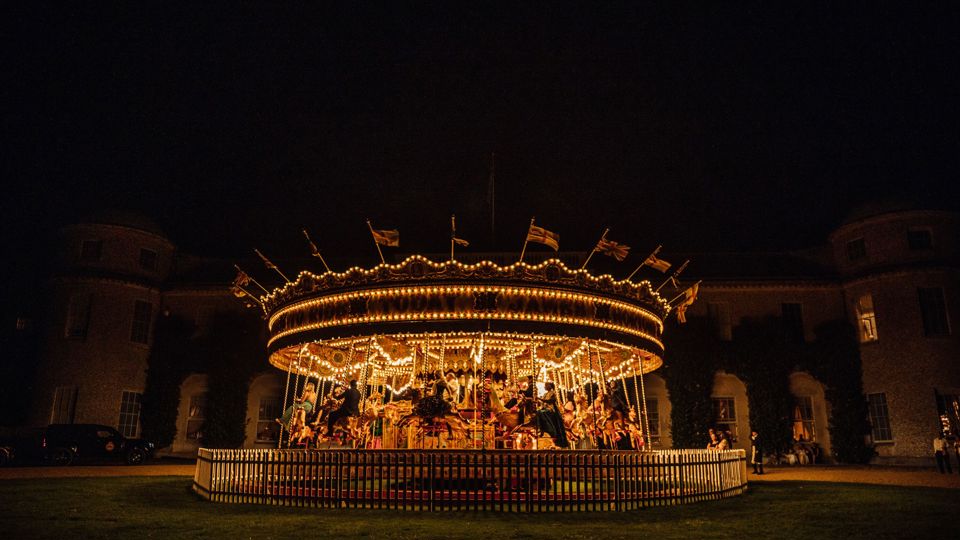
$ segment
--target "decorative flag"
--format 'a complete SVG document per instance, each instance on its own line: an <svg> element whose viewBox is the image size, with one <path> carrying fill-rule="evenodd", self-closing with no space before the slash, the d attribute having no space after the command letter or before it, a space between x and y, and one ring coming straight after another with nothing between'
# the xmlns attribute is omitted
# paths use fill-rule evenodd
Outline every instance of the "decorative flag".
<svg viewBox="0 0 960 540"><path fill-rule="evenodd" d="M644 265L649 266L663 273L664 273L670 268L671 264L665 260L657 258L655 254L651 254L644 262Z"/></svg>
<svg viewBox="0 0 960 540"><path fill-rule="evenodd" d="M451 240L457 245L465 247L469 247L469 242L464 239L456 237L455 219L455 215L451 215Z"/></svg>
<svg viewBox="0 0 960 540"><path fill-rule="evenodd" d="M278 267L268 259L258 250L254 249L255 253L261 258L266 267L266 268L274 270L279 272Z"/></svg>
<svg viewBox="0 0 960 540"><path fill-rule="evenodd" d="M250 284L251 279L246 273L241 270L238 270L238 273L233 282L231 290L234 295L239 298L246 296L246 292L241 288Z"/></svg>
<svg viewBox="0 0 960 540"><path fill-rule="evenodd" d="M305 229L303 229L303 233L308 242L310 249L311 247L311 252L312 256L316 257L321 258L321 256L317 247L310 237Z"/></svg>
<svg viewBox="0 0 960 540"><path fill-rule="evenodd" d="M699 285L699 283L696 283L685 291L683 300L676 306L677 314L677 321L681 323L686 323L685 312L688 307L693 304L697 297Z"/></svg>
<svg viewBox="0 0 960 540"><path fill-rule="evenodd" d="M668 278L672 285L676 289L678 289L682 286L678 278L679 274L686 268L689 263L689 260L687 260Z"/></svg>
<svg viewBox="0 0 960 540"><path fill-rule="evenodd" d="M601 237L595 249L595 250L601 253L612 257L619 261L623 261L628 254L630 247Z"/></svg>
<svg viewBox="0 0 960 540"><path fill-rule="evenodd" d="M382 245L390 247L399 247L399 230L379 230L371 228L371 232L376 243Z"/></svg>
<svg viewBox="0 0 960 540"><path fill-rule="evenodd" d="M541 227L535 225L531 225L528 231L527 240L529 242L534 242L546 245L555 251L559 251L559 234L547 230Z"/></svg>

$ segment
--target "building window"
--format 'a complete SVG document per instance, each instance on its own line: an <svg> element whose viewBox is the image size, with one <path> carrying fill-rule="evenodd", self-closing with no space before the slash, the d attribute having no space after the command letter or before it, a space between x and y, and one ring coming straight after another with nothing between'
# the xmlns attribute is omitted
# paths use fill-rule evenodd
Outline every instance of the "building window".
<svg viewBox="0 0 960 540"><path fill-rule="evenodd" d="M50 423L55 424L70 424L74 422L76 405L78 390L76 386L65 386L56 388L54 396Z"/></svg>
<svg viewBox="0 0 960 540"><path fill-rule="evenodd" d="M937 393L938 411L941 423L941 433L948 437L955 437L960 436L960 395L954 394L941 394Z"/></svg>
<svg viewBox="0 0 960 540"><path fill-rule="evenodd" d="M730 307L729 303L724 302L722 303L708 303L708 315L715 329L717 337L722 341L732 341L732 329Z"/></svg>
<svg viewBox="0 0 960 540"><path fill-rule="evenodd" d="M930 336L942 336L951 334L948 321L944 295L942 288L919 288L918 291L923 324L925 335Z"/></svg>
<svg viewBox="0 0 960 540"><path fill-rule="evenodd" d="M847 252L848 260L852 262L864 259L866 256L866 252L865 243L863 238L859 238L847 242Z"/></svg>
<svg viewBox="0 0 960 540"><path fill-rule="evenodd" d="M187 440L196 441L202 440L202 429L205 418L205 413L207 405L207 398L206 394L198 394L190 397L187 423L185 432Z"/></svg>
<svg viewBox="0 0 960 540"><path fill-rule="evenodd" d="M123 436L130 438L138 438L140 429L140 417L142 394L138 392L128 391L122 391L118 429Z"/></svg>
<svg viewBox="0 0 960 540"><path fill-rule="evenodd" d="M811 442L815 442L816 438L814 424L812 397L808 396L795 396L793 408L793 437L795 441Z"/></svg>
<svg viewBox="0 0 960 540"><path fill-rule="evenodd" d="M804 328L802 314L802 305L799 303L782 303L782 312L784 335L786 340L791 343L803 343L805 340Z"/></svg>
<svg viewBox="0 0 960 540"><path fill-rule="evenodd" d="M714 423L716 429L730 433L734 440L737 436L737 425L735 405L735 400L731 397L712 398Z"/></svg>
<svg viewBox="0 0 960 540"><path fill-rule="evenodd" d="M152 314L152 304L147 301L135 301L132 325L131 330L130 340L137 343L147 344L149 339L150 326Z"/></svg>
<svg viewBox="0 0 960 540"><path fill-rule="evenodd" d="M278 396L260 398L259 406L258 419L256 438L256 442L278 442L280 433L280 425L276 422L276 418L280 417L282 413L282 399Z"/></svg>
<svg viewBox="0 0 960 540"><path fill-rule="evenodd" d="M889 416L885 393L874 393L867 395L870 421L872 428L872 437L875 442L893 441L892 433L889 422Z"/></svg>
<svg viewBox="0 0 960 540"><path fill-rule="evenodd" d="M859 328L860 342L863 343L877 341L878 337L875 313L871 294L864 294L858 298L856 306Z"/></svg>
<svg viewBox="0 0 960 540"><path fill-rule="evenodd" d="M928 250L932 249L932 235L930 230L922 229L917 230L908 230L907 235L908 245L910 250Z"/></svg>
<svg viewBox="0 0 960 540"><path fill-rule="evenodd" d="M144 248L141 248L140 252L139 263L141 269L151 271L155 271L157 267L158 255L156 251Z"/></svg>
<svg viewBox="0 0 960 540"><path fill-rule="evenodd" d="M101 260L102 250L102 240L93 240L89 239L81 241L80 250L80 260L82 261L93 262Z"/></svg>
<svg viewBox="0 0 960 540"><path fill-rule="evenodd" d="M659 445L661 442L661 435L659 417L658 401L657 398L648 398L646 402L647 420L649 424L649 436L650 440L647 442L651 445Z"/></svg>
<svg viewBox="0 0 960 540"><path fill-rule="evenodd" d="M67 311L64 333L65 337L71 339L77 339L81 340L86 338L92 302L92 293L79 293L71 296Z"/></svg>

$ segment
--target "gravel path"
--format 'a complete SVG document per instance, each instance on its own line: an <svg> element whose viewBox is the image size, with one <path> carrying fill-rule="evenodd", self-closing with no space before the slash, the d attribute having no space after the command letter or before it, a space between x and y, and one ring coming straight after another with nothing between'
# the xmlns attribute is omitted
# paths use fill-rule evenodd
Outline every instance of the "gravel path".
<svg viewBox="0 0 960 540"><path fill-rule="evenodd" d="M921 486L960 489L960 475L955 471L951 475L939 474L936 470L901 467L816 465L812 466L766 466L764 475L748 474L749 482L807 481L857 483L909 486ZM112 466L26 467L0 468L0 481L9 479L81 477L158 476L176 476L193 477L195 467L192 462L179 460L173 463L155 463L139 466Z"/></svg>
<svg viewBox="0 0 960 540"><path fill-rule="evenodd" d="M807 481L856 483L910 486L922 486L960 489L960 475L955 469L953 474L940 474L934 469L899 467L867 466L850 466L813 465L815 466L781 466L775 467L765 466L765 474L761 475L748 474L749 482Z"/></svg>

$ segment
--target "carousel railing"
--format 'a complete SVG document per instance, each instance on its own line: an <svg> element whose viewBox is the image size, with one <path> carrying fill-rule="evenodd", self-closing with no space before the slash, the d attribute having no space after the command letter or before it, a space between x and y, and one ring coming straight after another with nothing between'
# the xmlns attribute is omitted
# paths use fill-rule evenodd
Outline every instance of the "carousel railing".
<svg viewBox="0 0 960 540"><path fill-rule="evenodd" d="M567 511L618 511L723 498L743 493L747 488L745 451L673 450L642 452L617 451L399 450L229 450L199 449L193 490L209 501L331 508L371 508L424 511L445 510L472 510L518 512Z"/></svg>

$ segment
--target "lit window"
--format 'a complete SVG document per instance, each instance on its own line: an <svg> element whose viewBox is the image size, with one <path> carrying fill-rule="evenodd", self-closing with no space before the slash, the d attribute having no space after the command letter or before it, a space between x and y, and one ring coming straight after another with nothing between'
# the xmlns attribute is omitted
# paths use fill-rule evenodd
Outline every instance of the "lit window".
<svg viewBox="0 0 960 540"><path fill-rule="evenodd" d="M118 429L123 436L130 438L138 438L140 429L140 417L142 394L138 392L126 391L122 391L120 413L118 425Z"/></svg>
<svg viewBox="0 0 960 540"><path fill-rule="evenodd" d="M202 439L202 429L205 418L205 414L207 405L207 398L206 394L198 394L190 397L186 430L186 439L198 441Z"/></svg>
<svg viewBox="0 0 960 540"><path fill-rule="evenodd" d="M940 336L951 335L945 302L944 293L942 288L919 288L918 293L925 336Z"/></svg>
<svg viewBox="0 0 960 540"><path fill-rule="evenodd" d="M793 436L794 440L799 441L814 442L816 439L814 427L814 422L812 400L811 396L794 397L793 416Z"/></svg>
<svg viewBox="0 0 960 540"><path fill-rule="evenodd" d="M871 294L863 294L857 301L856 307L859 324L859 328L860 340L862 343L867 342L877 341L878 337L875 313Z"/></svg>
<svg viewBox="0 0 960 540"><path fill-rule="evenodd" d="M737 423L735 405L735 400L731 397L712 398L714 423L715 427L720 430L729 432L735 440L737 434Z"/></svg>
<svg viewBox="0 0 960 540"><path fill-rule="evenodd" d="M157 267L158 255L156 251L144 248L141 248L140 252L139 263L141 269L152 271L156 270Z"/></svg>
<svg viewBox="0 0 960 540"><path fill-rule="evenodd" d="M859 239L852 240L847 243L847 255L849 261L857 261L866 258L866 250L865 243L863 238L857 238Z"/></svg>
<svg viewBox="0 0 960 540"><path fill-rule="evenodd" d="M804 343L805 337L802 313L802 305L799 303L782 303L782 314L784 335L787 341L791 343Z"/></svg>
<svg viewBox="0 0 960 540"><path fill-rule="evenodd" d="M68 305L64 334L66 338L82 340L86 338L92 302L92 293L79 293L72 296Z"/></svg>
<svg viewBox="0 0 960 540"><path fill-rule="evenodd" d="M708 303L708 315L715 329L718 339L725 341L732 341L732 329L730 309L729 303L724 302L722 303Z"/></svg>
<svg viewBox="0 0 960 540"><path fill-rule="evenodd" d="M101 259L102 249L102 240L93 240L89 239L81 241L80 252L80 260L90 262L98 261Z"/></svg>
<svg viewBox="0 0 960 540"><path fill-rule="evenodd" d="M930 231L925 229L918 230L909 230L907 233L908 245L910 250L927 250L932 249L932 235Z"/></svg>
<svg viewBox="0 0 960 540"><path fill-rule="evenodd" d="M885 393L874 393L867 395L870 421L872 428L872 436L875 441L893 441L892 433L889 422L889 417Z"/></svg>
<svg viewBox="0 0 960 540"><path fill-rule="evenodd" d="M282 402L280 397L276 396L260 398L259 406L258 419L256 438L256 442L275 442L279 440L280 430L280 425L274 420L282 415Z"/></svg>
<svg viewBox="0 0 960 540"><path fill-rule="evenodd" d="M75 412L78 390L76 386L56 387L52 409L51 418L51 424L69 424L74 422Z"/></svg>
<svg viewBox="0 0 960 540"><path fill-rule="evenodd" d="M149 336L152 313L152 304L147 301L135 301L130 340L137 343L147 344L149 340Z"/></svg>

